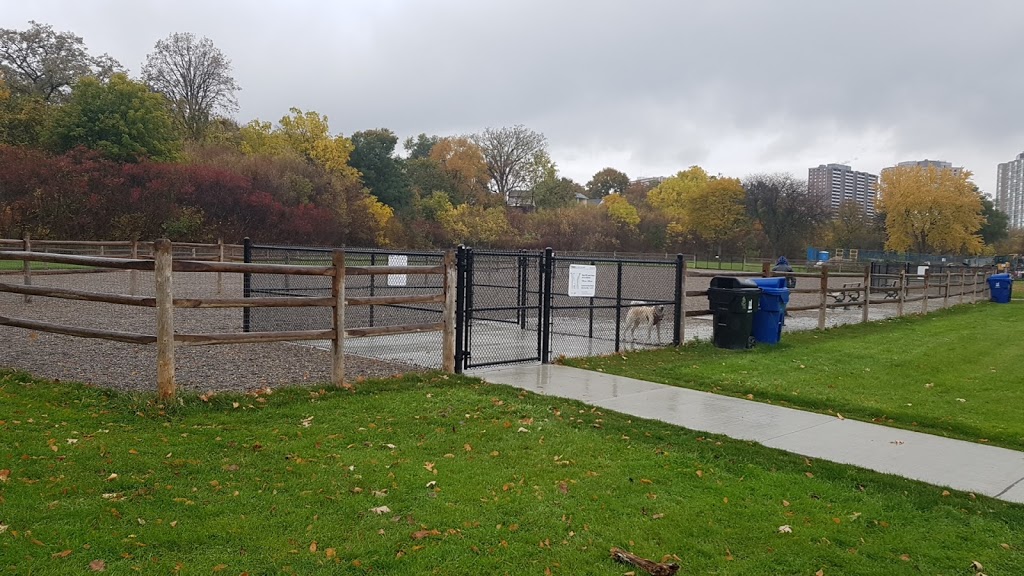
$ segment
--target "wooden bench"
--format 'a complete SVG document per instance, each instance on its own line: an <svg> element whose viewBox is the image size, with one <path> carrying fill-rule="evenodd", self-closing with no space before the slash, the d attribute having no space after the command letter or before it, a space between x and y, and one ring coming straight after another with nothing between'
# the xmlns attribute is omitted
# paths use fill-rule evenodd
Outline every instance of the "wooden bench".
<svg viewBox="0 0 1024 576"><path fill-rule="evenodd" d="M837 303L843 302L847 300L851 302L856 302L860 300L861 292L854 290L862 290L863 286L862 282L854 282L850 283L843 283L841 286L842 290L830 291L828 295Z"/></svg>

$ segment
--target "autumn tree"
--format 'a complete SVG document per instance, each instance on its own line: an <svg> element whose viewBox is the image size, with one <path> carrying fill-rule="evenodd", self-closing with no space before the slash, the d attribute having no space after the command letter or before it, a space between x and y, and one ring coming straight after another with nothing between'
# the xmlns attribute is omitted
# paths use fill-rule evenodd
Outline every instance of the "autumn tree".
<svg viewBox="0 0 1024 576"><path fill-rule="evenodd" d="M199 38L190 33L175 33L157 42L142 69L143 80L153 89L166 97L172 111L172 116L186 137L193 140L202 140L218 112L230 113L238 109L235 94L240 88L233 78L230 60L207 37Z"/></svg>
<svg viewBox="0 0 1024 576"><path fill-rule="evenodd" d="M358 181L358 172L348 163L354 148L351 140L341 135L331 135L328 118L313 111L304 112L297 108L290 108L291 115L282 117L276 128L270 123L257 120L252 121L241 129L242 149L245 153L256 154L277 155L289 153L295 153L332 174L354 181Z"/></svg>
<svg viewBox="0 0 1024 576"><path fill-rule="evenodd" d="M428 159L436 163L447 181L442 184L443 188L434 188L446 190L455 204L467 203L472 205L489 204L487 190L489 172L482 150L471 138L464 136L454 136L437 139L428 153Z"/></svg>
<svg viewBox="0 0 1024 576"><path fill-rule="evenodd" d="M668 218L667 233L669 238L676 243L680 242L692 228L687 221L687 198L696 194L708 184L710 177L700 166L692 166L687 170L678 172L675 176L669 178L648 192L647 201L654 208L662 212Z"/></svg>
<svg viewBox="0 0 1024 576"><path fill-rule="evenodd" d="M597 172L586 185L587 195L591 198L601 198L613 193L624 195L630 184L629 177L624 173L611 167L607 167Z"/></svg>
<svg viewBox="0 0 1024 576"><path fill-rule="evenodd" d="M177 157L180 143L160 96L150 91L145 85L131 80L122 74L116 74L106 83L94 78L85 78L77 83L67 103L62 106L54 121L52 136L55 148L61 152L80 146L100 151L111 159L133 162L145 158L156 160L172 160Z"/></svg>
<svg viewBox="0 0 1024 576"><path fill-rule="evenodd" d="M28 96L17 96L12 93L0 77L0 144L8 144L18 146L26 146L39 148L44 147L44 143L55 108L49 105L41 98Z"/></svg>
<svg viewBox="0 0 1024 576"><path fill-rule="evenodd" d="M395 147L398 142L397 136L390 130L383 128L352 133L353 149L349 164L360 172L364 185L384 204L400 211L409 208L411 204L411 190L404 173L402 160L394 155Z"/></svg>
<svg viewBox="0 0 1024 576"><path fill-rule="evenodd" d="M62 101L69 93L72 86L83 78L92 76L101 79L107 79L114 73L122 70L121 64L106 54L94 57L88 53L82 38L68 32L55 32L51 26L31 21L28 30L0 29L0 78L4 79L15 96L37 97L46 102Z"/></svg>
<svg viewBox="0 0 1024 576"><path fill-rule="evenodd" d="M738 178L711 177L705 185L697 188L683 198L683 215L688 229L717 248L717 254L721 256L723 242L745 227L745 191Z"/></svg>
<svg viewBox="0 0 1024 576"><path fill-rule="evenodd" d="M763 233L772 256L798 253L816 232L817 228L829 220L829 209L823 201L809 193L806 182L786 173L748 175L742 183L746 192L746 208L748 217Z"/></svg>
<svg viewBox="0 0 1024 576"><path fill-rule="evenodd" d="M543 177L543 165L551 160L548 156L546 139L544 135L528 129L522 125L497 129L489 128L474 136L474 141L482 150L489 172L493 189L501 198L507 201L510 192L516 190L530 190Z"/></svg>
<svg viewBox="0 0 1024 576"><path fill-rule="evenodd" d="M897 251L913 250L919 253L942 252L980 253L983 243L979 231L983 224L981 198L970 180L971 174L968 170L957 171L932 167L900 166L883 171L879 183L879 211L885 214L887 235L886 248Z"/></svg>
<svg viewBox="0 0 1024 576"><path fill-rule="evenodd" d="M610 219L616 224L630 230L635 230L640 221L640 217L637 210L624 196L617 194L613 194L605 197L604 201L602 205L607 212Z"/></svg>

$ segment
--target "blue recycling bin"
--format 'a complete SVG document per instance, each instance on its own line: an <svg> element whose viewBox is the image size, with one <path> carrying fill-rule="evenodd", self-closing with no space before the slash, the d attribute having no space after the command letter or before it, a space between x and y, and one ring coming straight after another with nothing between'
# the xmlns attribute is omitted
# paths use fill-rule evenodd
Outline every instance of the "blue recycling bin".
<svg viewBox="0 0 1024 576"><path fill-rule="evenodd" d="M782 329L784 324L786 307L788 305L790 292L786 285L786 277L774 277L770 278L755 278L751 280L761 289L759 309L754 313L752 333L756 342L768 344L775 344L780 341Z"/></svg>
<svg viewBox="0 0 1024 576"><path fill-rule="evenodd" d="M990 290L990 301L997 303L1009 303L1011 298L1013 280L1010 274L1006 273L994 274L987 279Z"/></svg>

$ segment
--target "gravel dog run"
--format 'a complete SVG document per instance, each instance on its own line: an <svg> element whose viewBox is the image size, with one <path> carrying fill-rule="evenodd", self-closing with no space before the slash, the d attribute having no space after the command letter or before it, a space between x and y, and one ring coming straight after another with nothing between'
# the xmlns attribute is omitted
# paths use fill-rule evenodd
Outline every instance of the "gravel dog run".
<svg viewBox="0 0 1024 576"><path fill-rule="evenodd" d="M57 380L76 381L119 390L151 392L156 390L156 345L136 345L98 339L88 339L0 326L0 365L27 371L36 376ZM292 343L266 343L233 345L177 346L175 356L176 382L180 391L246 391L267 386L274 387L291 384L323 385L330 381L331 355L327 351ZM0 315L71 326L150 334L155 332L155 309L149 308L35 297L26 306L21 295L0 293ZM241 310L234 308L219 309L175 309L175 331L185 333L241 332ZM33 275L33 284L110 293L130 293L128 272L109 273ZM386 377L423 368L346 354L346 380ZM212 297L216 294L214 274L175 274L175 297ZM224 296L241 296L241 277L236 274L224 274ZM152 295L152 274L138 273L138 295ZM20 275L3 275L0 281L20 284Z"/></svg>

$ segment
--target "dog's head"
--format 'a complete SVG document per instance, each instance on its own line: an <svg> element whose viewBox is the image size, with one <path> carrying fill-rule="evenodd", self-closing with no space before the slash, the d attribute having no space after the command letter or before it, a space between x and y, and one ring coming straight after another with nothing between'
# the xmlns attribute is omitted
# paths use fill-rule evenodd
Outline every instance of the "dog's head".
<svg viewBox="0 0 1024 576"><path fill-rule="evenodd" d="M664 317L664 305L657 305L653 307L653 324L656 325L660 323Z"/></svg>

